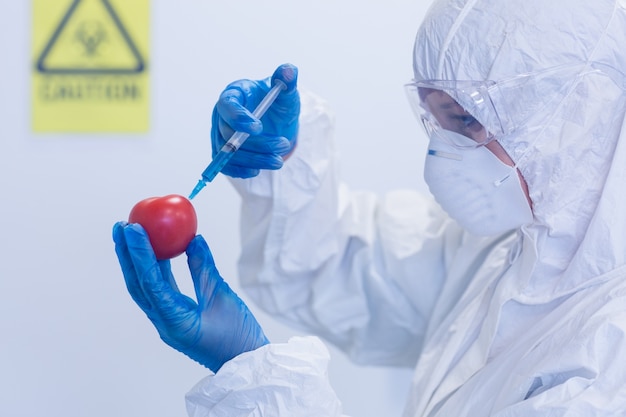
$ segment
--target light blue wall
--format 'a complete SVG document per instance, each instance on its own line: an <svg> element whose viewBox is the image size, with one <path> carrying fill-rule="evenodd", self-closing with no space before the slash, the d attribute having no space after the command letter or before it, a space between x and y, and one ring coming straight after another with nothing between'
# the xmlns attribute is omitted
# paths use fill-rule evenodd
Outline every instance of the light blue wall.
<svg viewBox="0 0 626 417"><path fill-rule="evenodd" d="M173 193L188 194L210 157L210 114L216 97L228 81L243 77L260 78L270 75L278 64L289 61L300 67L300 84L328 99L336 112L338 146L344 157L342 167L345 180L354 187L381 191L399 187L424 188L421 173L425 141L405 99L402 85L412 77L412 39L429 1L316 0L299 2L283 0L179 1L153 0L151 8L151 131L144 135L89 135L33 134L30 127L31 11L29 1L0 0L0 415L8 417L45 416L54 417L185 416L184 393L205 374L205 370L161 342L157 333L126 292L111 240L112 223L126 218L131 207L142 198ZM411 372L355 367L333 348L330 377L344 404L346 413L356 417L400 415ZM219 269L236 289L235 265L238 254L238 197L222 176L204 190L195 203L199 218L199 229L213 250ZM272 341L284 341L297 332L283 327L251 305ZM182 257L174 260L175 273L185 282L186 266ZM271 13L279 15L284 22L278 27L262 28ZM180 283L184 291L190 289L186 282Z"/></svg>

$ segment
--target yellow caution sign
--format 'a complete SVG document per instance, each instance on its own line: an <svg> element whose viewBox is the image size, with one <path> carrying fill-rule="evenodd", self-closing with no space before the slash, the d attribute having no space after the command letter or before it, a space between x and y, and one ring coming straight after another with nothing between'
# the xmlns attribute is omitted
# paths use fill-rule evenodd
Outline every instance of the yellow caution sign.
<svg viewBox="0 0 626 417"><path fill-rule="evenodd" d="M32 83L33 130L39 132L146 132L149 125L149 76L148 72L149 28L149 0L33 0L33 43L34 57Z"/></svg>

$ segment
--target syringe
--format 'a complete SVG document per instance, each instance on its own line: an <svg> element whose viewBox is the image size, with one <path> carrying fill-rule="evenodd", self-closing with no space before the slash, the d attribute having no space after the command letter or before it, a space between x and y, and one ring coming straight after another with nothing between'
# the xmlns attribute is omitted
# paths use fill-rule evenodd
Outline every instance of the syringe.
<svg viewBox="0 0 626 417"><path fill-rule="evenodd" d="M213 159L206 169L202 172L201 177L197 184L190 194L189 199L193 199L205 186L207 182L211 182L215 177L219 173L249 136L247 132L236 131L223 146ZM274 79L274 85L251 114L258 119L262 117L275 100L281 91L287 88L286 84L281 79Z"/></svg>

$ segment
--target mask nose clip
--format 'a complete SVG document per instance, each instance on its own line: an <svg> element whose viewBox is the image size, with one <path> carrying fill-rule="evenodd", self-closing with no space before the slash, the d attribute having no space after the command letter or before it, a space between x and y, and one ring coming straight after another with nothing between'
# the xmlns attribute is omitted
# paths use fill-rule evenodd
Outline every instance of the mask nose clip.
<svg viewBox="0 0 626 417"><path fill-rule="evenodd" d="M458 161L462 161L463 159L462 155L458 154L431 149L428 149L428 155L438 157L455 160Z"/></svg>

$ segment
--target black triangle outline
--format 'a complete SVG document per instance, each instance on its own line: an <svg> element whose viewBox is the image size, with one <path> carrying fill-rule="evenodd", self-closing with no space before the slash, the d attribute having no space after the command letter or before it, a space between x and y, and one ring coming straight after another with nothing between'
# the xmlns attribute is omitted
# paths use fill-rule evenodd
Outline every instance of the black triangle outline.
<svg viewBox="0 0 626 417"><path fill-rule="evenodd" d="M46 74L87 74L91 75L102 74L113 74L117 75L126 74L137 74L145 71L145 62L133 41L113 8L108 0L100 0L114 22L136 60L137 64L135 68L47 68L45 64L45 60L57 41L57 40L79 4L83 0L74 0L43 50L37 61L36 66L37 71Z"/></svg>

